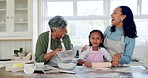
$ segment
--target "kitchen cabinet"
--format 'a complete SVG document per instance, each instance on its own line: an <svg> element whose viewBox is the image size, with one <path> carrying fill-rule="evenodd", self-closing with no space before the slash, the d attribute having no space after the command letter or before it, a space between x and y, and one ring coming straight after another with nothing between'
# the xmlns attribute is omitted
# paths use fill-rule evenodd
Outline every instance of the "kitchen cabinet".
<svg viewBox="0 0 148 78"><path fill-rule="evenodd" d="M33 5L32 7L33 3L32 5L33 0L0 0L0 39L4 39L3 38L5 39L10 38L8 39L15 38L22 38L20 37L26 38L30 38L32 35L32 28L33 24L32 26L33 22L32 24L33 13L32 11Z"/></svg>

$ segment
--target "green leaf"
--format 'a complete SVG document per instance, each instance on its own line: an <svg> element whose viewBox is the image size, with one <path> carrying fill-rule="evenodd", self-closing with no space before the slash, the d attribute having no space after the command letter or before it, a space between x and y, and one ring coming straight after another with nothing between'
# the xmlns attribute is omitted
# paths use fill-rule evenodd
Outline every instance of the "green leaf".
<svg viewBox="0 0 148 78"><path fill-rule="evenodd" d="M23 52L23 48L20 48L19 52L22 53Z"/></svg>
<svg viewBox="0 0 148 78"><path fill-rule="evenodd" d="M17 54L19 51L18 50L14 50L14 54Z"/></svg>

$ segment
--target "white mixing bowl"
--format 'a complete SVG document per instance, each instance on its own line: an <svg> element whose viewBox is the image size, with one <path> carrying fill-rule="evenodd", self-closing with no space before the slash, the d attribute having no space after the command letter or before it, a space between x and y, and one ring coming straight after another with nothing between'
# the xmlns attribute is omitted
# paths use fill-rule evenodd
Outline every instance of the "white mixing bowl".
<svg viewBox="0 0 148 78"><path fill-rule="evenodd" d="M57 52L57 54L61 61L65 63L66 62L71 62L72 60L76 55L76 51L72 50L67 50L64 52Z"/></svg>
<svg viewBox="0 0 148 78"><path fill-rule="evenodd" d="M57 52L57 54L60 60L58 62L58 67L65 70L70 70L75 68L77 64L77 59L74 59L75 55L76 55L76 51L72 50L67 50L64 52Z"/></svg>
<svg viewBox="0 0 148 78"><path fill-rule="evenodd" d="M69 63L58 63L58 67L65 70L71 70L75 68L77 64L75 63L71 63L73 62Z"/></svg>

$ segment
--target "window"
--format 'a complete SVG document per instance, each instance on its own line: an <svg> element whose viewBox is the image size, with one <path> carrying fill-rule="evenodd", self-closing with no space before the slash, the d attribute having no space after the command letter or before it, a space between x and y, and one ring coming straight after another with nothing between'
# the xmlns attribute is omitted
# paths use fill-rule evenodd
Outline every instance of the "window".
<svg viewBox="0 0 148 78"><path fill-rule="evenodd" d="M46 31L50 28L48 28L48 23L49 19L56 15L60 15L65 17L68 21L68 35L69 33L73 44L76 45L83 45L88 44L88 36L90 31L94 29L100 29L103 33L105 29L109 24L110 26L110 15L113 11L115 8L115 7L123 5L128 6L132 9L135 19L135 21L137 28L138 37L136 42L139 43L148 44L147 42L148 36L148 26L147 28L148 22L148 12L146 9L148 1L146 0L107 0L45 0L43 1L44 5L41 7L44 8L42 19L43 17L42 25L41 29L42 28L41 32Z"/></svg>
<svg viewBox="0 0 148 78"><path fill-rule="evenodd" d="M136 19L135 21L137 28L138 34L137 43L143 43L147 45L148 45L148 26L147 28L148 23L148 19Z"/></svg>
<svg viewBox="0 0 148 78"><path fill-rule="evenodd" d="M142 7L141 11L142 9L142 14L148 14L148 10L145 8L148 6L147 2L148 4L148 0L142 0Z"/></svg>
<svg viewBox="0 0 148 78"><path fill-rule="evenodd" d="M47 16L52 16L59 15L68 16L72 16L73 14L73 3L71 1L68 1L64 2L47 2ZM58 5L58 6L57 7L57 5ZM54 8L53 9L53 7L54 7Z"/></svg>
<svg viewBox="0 0 148 78"><path fill-rule="evenodd" d="M111 12L118 6L126 5L127 6L131 8L134 15L138 14L137 13L137 8L138 4L137 6L137 0L111 0L111 8L110 12ZM132 5L131 6L131 4L132 4Z"/></svg>
<svg viewBox="0 0 148 78"><path fill-rule="evenodd" d="M78 16L82 16L95 15L103 15L103 1L102 0L98 1L100 0L97 1L97 0L93 1L77 1L77 8ZM90 6L90 4L91 4L91 5Z"/></svg>

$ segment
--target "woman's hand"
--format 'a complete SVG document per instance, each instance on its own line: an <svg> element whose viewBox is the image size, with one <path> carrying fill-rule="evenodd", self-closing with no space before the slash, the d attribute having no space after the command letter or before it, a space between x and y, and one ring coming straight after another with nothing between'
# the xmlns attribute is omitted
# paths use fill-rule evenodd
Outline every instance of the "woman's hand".
<svg viewBox="0 0 148 78"><path fill-rule="evenodd" d="M120 63L120 59L121 55L122 54L119 53L115 54L112 58L112 66L118 66Z"/></svg>
<svg viewBox="0 0 148 78"><path fill-rule="evenodd" d="M86 45L83 47L82 48L81 52L85 51L87 49L87 45Z"/></svg>
<svg viewBox="0 0 148 78"><path fill-rule="evenodd" d="M63 50L60 48L58 48L52 51L54 52L52 52L53 54L51 55L56 56L58 55L55 53L60 52Z"/></svg>
<svg viewBox="0 0 148 78"><path fill-rule="evenodd" d="M58 48L54 50L53 51L46 54L45 54L44 58L46 61L50 60L53 56L57 56L57 54L55 53L60 52L63 50L60 48Z"/></svg>
<svg viewBox="0 0 148 78"><path fill-rule="evenodd" d="M88 67L92 67L92 64L90 62L86 61L85 63L84 61L84 66Z"/></svg>

